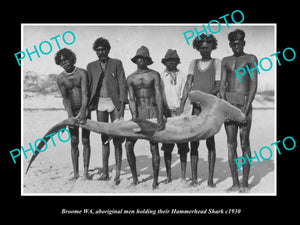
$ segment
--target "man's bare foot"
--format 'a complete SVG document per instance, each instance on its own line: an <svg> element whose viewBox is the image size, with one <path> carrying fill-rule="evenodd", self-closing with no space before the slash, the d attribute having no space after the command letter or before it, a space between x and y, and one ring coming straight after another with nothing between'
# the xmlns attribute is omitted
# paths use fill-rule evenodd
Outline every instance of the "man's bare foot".
<svg viewBox="0 0 300 225"><path fill-rule="evenodd" d="M79 174L77 172L76 175L75 173L73 177L68 180L70 181L74 181L78 179L79 178Z"/></svg>
<svg viewBox="0 0 300 225"><path fill-rule="evenodd" d="M152 190L154 190L158 188L158 183L157 182L153 182L152 186Z"/></svg>
<svg viewBox="0 0 300 225"><path fill-rule="evenodd" d="M238 185L234 185L232 186L227 189L226 188L226 192L236 192L240 191L240 186Z"/></svg>
<svg viewBox="0 0 300 225"><path fill-rule="evenodd" d="M188 185L191 187L195 187L199 185L197 181L193 181Z"/></svg>
<svg viewBox="0 0 300 225"><path fill-rule="evenodd" d="M117 175L114 179L115 185L119 185L121 181L120 182L120 177L118 176Z"/></svg>
<svg viewBox="0 0 300 225"><path fill-rule="evenodd" d="M241 187L239 193L250 193L250 188L248 187Z"/></svg>
<svg viewBox="0 0 300 225"><path fill-rule="evenodd" d="M83 180L92 180L92 177L88 174L84 174L83 176Z"/></svg>
<svg viewBox="0 0 300 225"><path fill-rule="evenodd" d="M208 181L208 187L215 188L217 186L212 182Z"/></svg>
<svg viewBox="0 0 300 225"><path fill-rule="evenodd" d="M133 187L139 184L139 181L137 180L133 180L129 186L129 187Z"/></svg>
<svg viewBox="0 0 300 225"><path fill-rule="evenodd" d="M98 179L98 180L103 181L108 181L109 180L109 176L106 174L102 174Z"/></svg>
<svg viewBox="0 0 300 225"><path fill-rule="evenodd" d="M166 184L171 183L172 182L172 178L171 177L167 177L167 179L163 182Z"/></svg>

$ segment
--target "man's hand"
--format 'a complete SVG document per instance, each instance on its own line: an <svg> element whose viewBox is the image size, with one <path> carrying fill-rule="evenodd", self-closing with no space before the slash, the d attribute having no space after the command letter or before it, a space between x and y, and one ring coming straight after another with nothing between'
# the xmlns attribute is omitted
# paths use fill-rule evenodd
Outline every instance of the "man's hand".
<svg viewBox="0 0 300 225"><path fill-rule="evenodd" d="M179 116L183 113L184 109L183 107L179 107L176 111L176 115Z"/></svg>
<svg viewBox="0 0 300 225"><path fill-rule="evenodd" d="M241 123L241 125L245 126L247 122L247 117L250 111L250 107L247 107L246 103L242 108L241 111L245 114L245 118Z"/></svg>
<svg viewBox="0 0 300 225"><path fill-rule="evenodd" d="M120 109L121 110L117 110L117 119L120 119L124 117L124 114L125 106L122 105Z"/></svg>
<svg viewBox="0 0 300 225"><path fill-rule="evenodd" d="M166 121L162 118L157 118L157 120L158 126L157 131L161 131L165 129L165 125Z"/></svg>
<svg viewBox="0 0 300 225"><path fill-rule="evenodd" d="M85 113L80 111L76 117L75 116L75 120L76 120L78 124L84 125L86 122L86 117Z"/></svg>

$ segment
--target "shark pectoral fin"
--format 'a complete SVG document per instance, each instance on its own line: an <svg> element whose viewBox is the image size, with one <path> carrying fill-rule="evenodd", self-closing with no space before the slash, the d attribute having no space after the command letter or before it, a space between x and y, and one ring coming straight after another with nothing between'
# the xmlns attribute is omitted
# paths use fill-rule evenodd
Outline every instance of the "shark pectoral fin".
<svg viewBox="0 0 300 225"><path fill-rule="evenodd" d="M136 133L140 133L147 136L153 136L153 135L156 131L158 127L159 126L155 123L151 122L147 120L135 118L135 119L130 120L134 122L139 126L139 128L135 128L134 131Z"/></svg>
<svg viewBox="0 0 300 225"><path fill-rule="evenodd" d="M218 100L218 98L216 96L199 91L191 91L189 94L189 98L192 104L193 103L199 103L201 105L201 109L204 110L206 109L204 108L209 108L213 106Z"/></svg>

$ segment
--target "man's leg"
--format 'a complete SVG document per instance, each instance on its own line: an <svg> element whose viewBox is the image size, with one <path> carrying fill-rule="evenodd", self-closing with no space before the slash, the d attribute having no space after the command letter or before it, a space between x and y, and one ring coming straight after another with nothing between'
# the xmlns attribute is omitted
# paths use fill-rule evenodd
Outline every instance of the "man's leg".
<svg viewBox="0 0 300 225"><path fill-rule="evenodd" d="M152 188L155 189L158 187L158 178L159 174L160 158L159 152L158 143L150 142L150 148L152 156L152 160L153 174L153 181Z"/></svg>
<svg viewBox="0 0 300 225"><path fill-rule="evenodd" d="M239 183L237 166L236 165L235 160L237 157L237 135L238 127L236 123L230 122L229 123L225 123L225 129L227 136L228 157L228 160L231 173L233 181L233 183L232 187L228 188L227 191L229 192L238 191L240 187L240 183Z"/></svg>
<svg viewBox="0 0 300 225"><path fill-rule="evenodd" d="M186 168L187 158L187 154L189 151L188 142L186 143L177 143L178 151L179 156L180 154L181 170L181 180L184 181L185 181L186 177Z"/></svg>
<svg viewBox="0 0 300 225"><path fill-rule="evenodd" d="M211 187L216 187L216 186L213 181L214 169L215 168L216 154L215 144L214 135L206 140L206 144L208 149L208 165L209 169L208 186Z"/></svg>
<svg viewBox="0 0 300 225"><path fill-rule="evenodd" d="M167 176L167 180L166 183L170 183L172 181L171 170L172 155L172 151L175 145L176 144L162 144L161 150L162 149L164 153L164 158L166 169Z"/></svg>
<svg viewBox="0 0 300 225"><path fill-rule="evenodd" d="M85 129L82 129L82 135L83 153L83 159L84 169L84 173L83 177L85 181L87 179L90 180L91 178L88 174L89 165L90 159L90 131ZM91 119L91 113L89 112L87 116L87 119Z"/></svg>
<svg viewBox="0 0 300 225"><path fill-rule="evenodd" d="M199 155L198 157L198 151L199 141L195 141L191 142L191 167L192 177L192 181L190 185L192 186L196 186L198 184L197 181L197 171L198 159Z"/></svg>
<svg viewBox="0 0 300 225"><path fill-rule="evenodd" d="M246 160L246 156L247 154L249 158L251 158L250 139L250 132L252 120L252 106L248 115L247 114L246 124L240 127L240 136L241 146L243 154L243 156ZM243 177L242 190L241 188L240 192L249 192L250 190L250 188L248 186L248 181L250 170L250 165L247 159L246 162L243 166Z"/></svg>
<svg viewBox="0 0 300 225"><path fill-rule="evenodd" d="M99 180L108 180L109 178L109 171L108 162L110 151L109 143L106 143L109 137L106 135L101 135L102 145L102 158L103 172ZM98 111L97 109L97 121L104 122L108 122L108 112L104 111Z"/></svg>
<svg viewBox="0 0 300 225"><path fill-rule="evenodd" d="M84 170L84 174L83 176L84 180L90 180L91 178L88 174L89 165L90 159L90 131L85 129L82 129L82 135L83 153L83 158Z"/></svg>
<svg viewBox="0 0 300 225"><path fill-rule="evenodd" d="M135 185L139 184L138 183L137 173L136 164L136 158L134 152L134 146L136 141L135 139L131 139L127 138L125 144L126 153L129 166L132 174L133 180L132 184Z"/></svg>
<svg viewBox="0 0 300 225"><path fill-rule="evenodd" d="M120 182L121 162L122 164L122 143L124 140L124 138L114 138L113 141L115 152L116 171L116 175L114 179L116 185L118 185ZM112 123L117 117L118 111L116 108L110 113L111 121Z"/></svg>
<svg viewBox="0 0 300 225"><path fill-rule="evenodd" d="M75 180L79 178L79 164L78 166L79 151L78 147L79 141L79 128L77 127L69 127L69 129L71 136L71 155L73 168L74 174L73 178L69 179L71 180Z"/></svg>

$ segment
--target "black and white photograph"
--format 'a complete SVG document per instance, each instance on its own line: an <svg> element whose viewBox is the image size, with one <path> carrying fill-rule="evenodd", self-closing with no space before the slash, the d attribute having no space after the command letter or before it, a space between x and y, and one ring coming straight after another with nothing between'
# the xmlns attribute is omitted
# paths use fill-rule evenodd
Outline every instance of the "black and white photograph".
<svg viewBox="0 0 300 225"><path fill-rule="evenodd" d="M88 24L64 23L60 24L44 23L21 23L21 51L15 55L16 65L20 64L21 74L21 150L11 152L11 164L16 158L21 158L21 196L214 196L277 196L277 156L274 143L278 140L276 134L276 113L277 75L278 59L275 54L281 50L281 65L292 63L293 48L277 49L277 24L271 23L209 24L205 21L196 23L180 24L170 23L142 24L129 23L125 24L111 23ZM292 148L294 139L286 138L286 148Z"/></svg>

